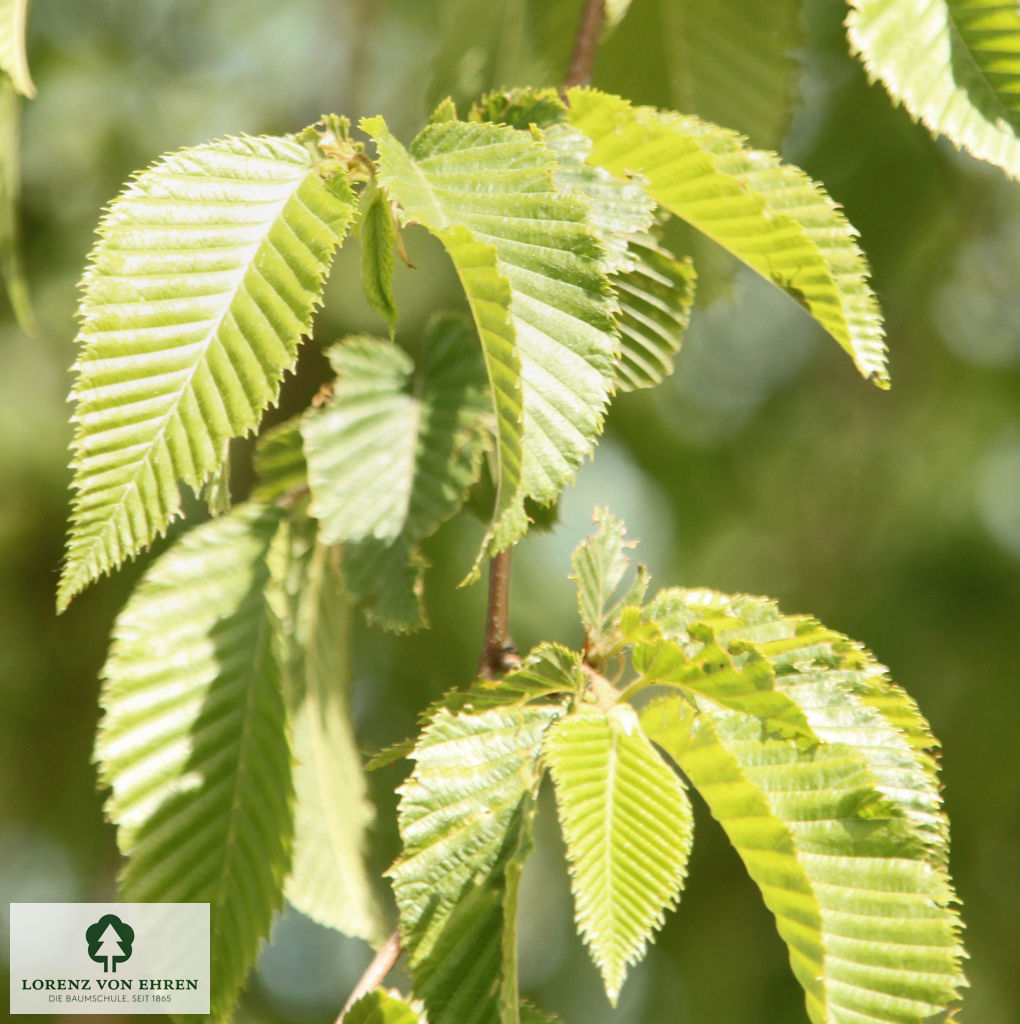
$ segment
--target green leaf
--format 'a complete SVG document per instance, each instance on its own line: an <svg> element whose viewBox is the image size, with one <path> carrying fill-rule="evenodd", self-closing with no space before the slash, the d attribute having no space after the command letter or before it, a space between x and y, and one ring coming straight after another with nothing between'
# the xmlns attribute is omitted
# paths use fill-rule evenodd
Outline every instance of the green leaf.
<svg viewBox="0 0 1020 1024"><path fill-rule="evenodd" d="M57 602L61 609L92 580L113 569L161 535L180 509L179 479L198 491L217 466L225 441L255 428L264 409L276 399L283 373L294 366L301 337L308 330L334 250L342 238L353 214L353 196L342 174L321 175L311 152L294 140L278 138L234 138L167 155L137 177L113 203L99 226L99 239L84 277L77 379L71 396L76 400L72 526Z"/></svg>
<svg viewBox="0 0 1020 1024"><path fill-rule="evenodd" d="M496 419L496 497L492 520L506 524L501 540L511 543L526 530L520 496L523 423L523 404L520 363L514 327L510 317L511 288L506 276L497 267L498 256L495 246L478 241L464 225L452 222L436 201L430 183L412 157L389 132L382 117L362 122L361 126L375 141L379 156L379 178L391 197L399 201L403 223L419 222L442 242L459 276L475 324L486 365Z"/></svg>
<svg viewBox="0 0 1020 1024"><path fill-rule="evenodd" d="M598 528L596 533L577 546L571 557L574 574L570 577L577 585L580 617L587 633L587 650L600 652L613 627L611 620L621 605L638 603L643 599L647 576L643 570L639 571L633 585L617 600L612 600L632 563L626 551L637 546L635 541L625 541L626 525L604 508L596 508L592 519Z"/></svg>
<svg viewBox="0 0 1020 1024"><path fill-rule="evenodd" d="M516 506L518 481L525 495L545 505L555 500L592 449L601 428L611 390L618 344L614 336L613 305L600 244L589 228L587 205L574 195L562 195L552 187L556 156L530 134L497 124L449 122L428 126L415 140L409 153L400 148L378 119L364 124L379 144L382 182L402 207L404 219L420 222L445 242L457 267L460 244L482 245L496 255L495 271L509 286L510 331L493 344L479 324L497 411L500 463L497 469L496 547L507 545L525 525L522 515L511 511L510 526L501 531L498 519ZM521 404L523 408L522 459L519 482L512 462L503 452L519 438ZM469 302L478 305L465 281Z"/></svg>
<svg viewBox="0 0 1020 1024"><path fill-rule="evenodd" d="M127 858L119 889L122 900L142 902L209 902L211 911L211 953L214 964L212 1014L219 1019L228 1018L276 910L280 909L292 835L291 754L267 589L269 574L265 561L280 514L255 506L239 506L234 512L201 525L184 536L150 567L115 623L101 700L104 712L95 751L102 785L112 788L105 810L117 827L118 845Z"/></svg>
<svg viewBox="0 0 1020 1024"><path fill-rule="evenodd" d="M867 265L854 239L855 233L824 190L795 167L781 164L776 154L748 148L738 134L691 117L631 106L626 101L590 89L569 90L569 120L594 141L589 161L623 178L635 172L646 179L651 196L661 205L723 246L803 306L853 358L861 373L882 387L888 386L885 349L877 303L866 281Z"/></svg>
<svg viewBox="0 0 1020 1024"><path fill-rule="evenodd" d="M253 500L264 503L270 503L285 499L294 500L298 495L307 490L307 471L300 428L300 417L295 417L270 429L260 436L256 444L254 454L254 465L257 481L252 492Z"/></svg>
<svg viewBox="0 0 1020 1024"><path fill-rule="evenodd" d="M381 989L368 993L355 1002L343 1017L343 1024L419 1024L420 1018L407 1003Z"/></svg>
<svg viewBox="0 0 1020 1024"><path fill-rule="evenodd" d="M935 135L941 134L976 157L999 166L1014 178L1020 177L1020 11L1015 4L992 0L851 0L847 24L851 48L861 58L872 80L880 79L894 99Z"/></svg>
<svg viewBox="0 0 1020 1024"><path fill-rule="evenodd" d="M365 296L373 309L387 321L392 339L400 315L392 291L392 280L395 262L394 252L397 241L397 227L385 193L374 187L369 192L360 224L359 237L362 255L362 285Z"/></svg>
<svg viewBox="0 0 1020 1024"><path fill-rule="evenodd" d="M693 823L690 805L678 776L666 765L643 734L633 709L619 704L607 713L588 709L561 719L548 730L544 753L555 784L560 819L567 848L578 927L602 976L608 998L615 1005L628 966L641 960L651 934L662 924L664 912L675 904L682 889L691 844Z"/></svg>
<svg viewBox="0 0 1020 1024"><path fill-rule="evenodd" d="M19 152L20 103L10 79L0 74L0 272L16 318L26 333L36 333L38 326L32 309L22 260L18 219L18 198L20 190Z"/></svg>
<svg viewBox="0 0 1020 1024"><path fill-rule="evenodd" d="M795 83L796 62L793 56L801 41L800 20L803 6L800 0L776 0L756 6L751 17L745 0L714 0L709 5L697 0L658 0L662 42L667 60L670 107L737 130L750 138L754 145L778 150L790 120Z"/></svg>
<svg viewBox="0 0 1020 1024"><path fill-rule="evenodd" d="M944 865L948 857L948 835L936 773L936 763L927 750L936 743L913 701L887 678L884 667L859 645L805 616L783 616L772 602L762 598L724 595L704 590L669 589L658 594L645 613L685 649L692 662L718 661L720 648L733 653L733 662L761 673L762 658L774 674L775 691L798 706L813 736L822 741L851 748L866 766L874 786L907 821L935 864ZM750 712L754 702L763 698L749 690L743 709L732 690L728 695L730 707ZM795 720L786 712L781 718L795 725Z"/></svg>
<svg viewBox="0 0 1020 1024"><path fill-rule="evenodd" d="M679 351L690 320L697 276L690 258L678 260L649 236L632 236L628 242L628 254L632 264L631 269L614 275L613 282L621 308L617 320L621 338L621 353L616 379L618 391L629 391L656 386L673 373L675 356Z"/></svg>
<svg viewBox="0 0 1020 1024"><path fill-rule="evenodd" d="M883 1024L918 1024L953 1001L964 982L960 969L959 918L950 905L956 899L943 866L933 863L904 818L890 813L890 802L875 789L860 751L842 743L823 742L806 751L791 742L764 737L755 718L729 711L697 714L681 696L656 700L641 713L646 734L673 757L723 826L776 919L777 929L789 948L792 969L805 990L808 1013L814 1024L860 1020Z"/></svg>
<svg viewBox="0 0 1020 1024"><path fill-rule="evenodd" d="M286 670L284 691L292 724L295 799L293 864L284 891L292 905L317 922L379 945L388 931L365 862L368 836L375 819L350 718L349 620L350 610L339 566L339 552L317 542L315 522L298 513L282 525L270 553L271 600L276 602L277 641Z"/></svg>
<svg viewBox="0 0 1020 1024"><path fill-rule="evenodd" d="M530 821L541 776L539 758L543 736L561 712L554 707L491 710L478 715L438 713L420 735L414 751L415 769L401 789L399 824L404 853L390 871L401 918L401 933L415 980L415 994L425 1000L431 1024L487 1024L508 1019L499 1004L516 1001L515 964L510 936L514 935L516 873L530 842Z"/></svg>
<svg viewBox="0 0 1020 1024"><path fill-rule="evenodd" d="M480 471L487 406L483 366L461 321L447 316L431 323L425 341L424 365L417 375L411 358L395 345L369 338L351 338L331 348L329 355L338 376L334 399L306 416L302 425L312 499L309 511L320 520L325 542L356 542L345 551L345 570L352 592L369 602L382 623L401 630L425 624L419 596L424 562L416 547L459 508Z"/></svg>
<svg viewBox="0 0 1020 1024"><path fill-rule="evenodd" d="M25 36L28 7L28 0L0 0L0 71L9 76L14 88L21 94L29 98L35 98L36 90L30 76L25 47Z"/></svg>

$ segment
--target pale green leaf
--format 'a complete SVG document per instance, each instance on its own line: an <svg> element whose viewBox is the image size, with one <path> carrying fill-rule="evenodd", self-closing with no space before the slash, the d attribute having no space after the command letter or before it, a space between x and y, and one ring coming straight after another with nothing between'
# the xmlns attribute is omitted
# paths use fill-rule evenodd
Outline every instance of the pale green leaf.
<svg viewBox="0 0 1020 1024"><path fill-rule="evenodd" d="M423 366L417 374L410 356L392 344L369 338L351 338L331 348L329 355L338 376L333 400L306 415L302 425L312 499L309 511L320 520L325 542L354 541L344 552L345 572L353 593L371 604L374 615L383 623L402 630L425 624L420 604L421 576L425 564L416 546L458 509L478 476L485 437L487 402L483 365L465 327L457 318L445 317L432 322L426 335Z"/></svg>
<svg viewBox="0 0 1020 1024"><path fill-rule="evenodd" d="M271 641L273 615L266 596L269 574L265 561L280 515L256 506L239 506L233 513L201 525L184 536L150 567L115 623L101 700L105 712L98 731L96 754L102 784L111 788L105 810L117 827L118 846L128 859L119 886L121 899L143 902L209 902L211 911L211 954L214 965L211 1013L218 1019L228 1018L281 900L290 857L292 822L291 757L277 654Z"/></svg>
<svg viewBox="0 0 1020 1024"><path fill-rule="evenodd" d="M342 1018L344 1024L418 1024L421 1019L405 1001L379 988L358 999Z"/></svg>
<svg viewBox="0 0 1020 1024"><path fill-rule="evenodd" d="M587 633L587 646L589 650L600 649L607 635L613 628L610 620L622 602L628 604L638 603L643 598L647 577L643 571L639 572L633 586L614 602L614 597L632 563L627 552L636 546L636 541L625 541L626 525L603 507L594 511L593 521L599 529L579 545L570 556L574 574L570 577L577 585L580 617Z"/></svg>
<svg viewBox="0 0 1020 1024"><path fill-rule="evenodd" d="M497 268L498 256L495 246L478 241L467 227L451 221L432 195L432 188L421 168L388 130L382 118L373 118L360 125L375 141L379 156L379 177L391 197L399 201L404 224L414 221L426 227L442 242L458 274L473 317L486 364L496 422L495 478L497 487L493 517L495 523L514 521L501 539L511 544L526 529L520 496L523 423L523 401L521 385L521 368L514 326L510 317L511 287L504 273Z"/></svg>
<svg viewBox="0 0 1020 1024"><path fill-rule="evenodd" d="M691 844L693 823L690 805L680 779L659 756L641 730L636 714L628 705L618 705L607 713L588 709L555 722L546 736L544 754L554 781L560 818L567 849L578 927L603 978L608 999L615 1004L628 967L641 960L652 933L662 924L664 912L675 904L682 889Z"/></svg>
<svg viewBox="0 0 1020 1024"><path fill-rule="evenodd" d="M24 96L32 98L37 94L30 75L25 48L25 37L28 6L28 0L0 0L0 71L9 76L15 89Z"/></svg>
<svg viewBox="0 0 1020 1024"><path fill-rule="evenodd" d="M774 674L774 690L800 708L814 738L852 748L867 766L874 786L907 821L935 864L945 865L948 855L947 827L936 774L937 764L927 750L936 744L913 701L887 678L885 671L864 648L806 616L783 616L772 602L762 598L723 595L711 591L671 589L659 593L645 614L662 626L696 664L721 657L718 651L732 652L732 661L744 674L752 667L760 674L762 658ZM749 691L743 708L730 691L730 707L750 711L752 702L763 699Z"/></svg>
<svg viewBox="0 0 1020 1024"><path fill-rule="evenodd" d="M404 852L390 871L401 918L401 937L409 955L417 995L425 1000L431 1024L488 1024L506 1020L499 1007L516 989L514 961L503 934L514 931L515 873L528 849L531 817L540 780L539 758L543 736L561 712L553 707L529 707L456 715L441 710L421 733L412 756L417 764L401 791L399 823Z"/></svg>
<svg viewBox="0 0 1020 1024"><path fill-rule="evenodd" d="M734 129L747 136L754 145L778 150L791 117L796 72L795 51L801 42L801 0L774 0L749 8L746 0L658 0L662 45L666 56L670 107Z"/></svg>
<svg viewBox="0 0 1020 1024"><path fill-rule="evenodd" d="M1020 177L1020 10L1015 3L995 0L850 0L851 9L847 21L851 49L860 56L871 78L880 80L894 99L935 135L941 134L976 157L999 166L1014 178Z"/></svg>
<svg viewBox="0 0 1020 1024"><path fill-rule="evenodd" d="M642 174L655 201L723 246L803 306L851 356L862 374L882 387L888 386L886 354L877 302L867 283L867 267L852 228L823 189L795 167L782 164L774 153L750 149L739 135L695 118L631 105L621 99L587 89L569 90L569 120L594 141L589 161L623 178L633 173Z"/></svg>
<svg viewBox="0 0 1020 1024"><path fill-rule="evenodd" d="M592 150L591 139L563 122L546 126L542 137L556 156L557 164L555 175L556 186L559 191L576 195L587 205L590 224L604 245L606 273L614 274L631 269L634 263L628 253L628 244L632 235L646 232L651 228L656 205L649 195L641 179L620 180L604 169L586 162ZM558 116L565 121L565 108L561 104Z"/></svg>
<svg viewBox="0 0 1020 1024"><path fill-rule="evenodd" d="M18 220L18 198L20 190L19 152L20 101L11 82L6 76L0 75L0 273L16 318L26 333L35 333L38 327L31 305L22 258Z"/></svg>
<svg viewBox="0 0 1020 1024"><path fill-rule="evenodd" d="M655 207L640 177L623 180L613 177L605 169L585 163L593 144L584 134L566 125L566 107L553 90L518 90L489 94L474 109L471 117L505 123L526 131L532 124L544 130L544 139L557 156L556 186L562 191L571 191L589 205L589 222L605 245L607 269L618 301L617 325L621 348L615 379L617 389L630 390L657 385L673 371L673 363L689 321L696 277L690 258L678 262L650 236Z"/></svg>
<svg viewBox="0 0 1020 1024"><path fill-rule="evenodd" d="M225 441L255 429L264 409L276 399L283 373L294 366L301 336L308 331L333 253L353 214L353 197L342 175L321 176L308 149L291 139L236 137L168 155L138 176L113 203L98 227L99 239L84 277L77 364L72 525L58 599L62 609L81 588L149 545L180 511L179 480L198 491L218 464Z"/></svg>
<svg viewBox="0 0 1020 1024"><path fill-rule="evenodd" d="M520 426L516 419L523 404L521 493L545 505L555 500L590 452L601 429L611 390L618 344L614 336L613 307L601 246L588 226L588 210L583 200L554 190L555 154L530 134L497 124L449 122L427 126L406 153L385 131L378 119L365 125L380 145L381 180L403 209L403 217L425 225L445 242L449 231L496 252L498 274L510 285L509 313L512 331L488 357L499 426L501 461L498 470L496 519L515 504L504 492L518 483L502 452L504 432L510 438ZM514 537L506 530L497 534L496 547ZM495 377L492 363L498 362L506 377ZM516 516L514 530L524 527L523 518Z"/></svg>
<svg viewBox="0 0 1020 1024"><path fill-rule="evenodd" d="M392 280L395 263L395 249L397 242L397 229L393 214L384 193L374 187L366 198L359 230L359 238L362 256L362 288L371 307L387 321L392 339L399 315L392 289Z"/></svg>
<svg viewBox="0 0 1020 1024"><path fill-rule="evenodd" d="M613 283L620 307L617 321L621 339L621 354L617 372L617 388L623 392L656 386L673 373L675 356L679 351L690 320L697 276L690 258L678 260L651 237L632 236L628 242L628 254L632 262L631 268L614 276Z"/></svg>
<svg viewBox="0 0 1020 1024"><path fill-rule="evenodd" d="M253 500L265 503L293 500L307 490L307 471L300 428L300 417L295 417L268 430L258 438L254 453L254 464L257 480L252 492Z"/></svg>
<svg viewBox="0 0 1020 1024"><path fill-rule="evenodd" d="M934 864L905 818L890 814L890 802L877 791L858 751L845 744L824 742L806 751L792 742L764 737L756 719L730 710L697 714L682 697L659 699L644 710L640 719L648 735L674 758L722 825L757 885L789 950L791 965L805 991L808 1013L814 1024L857 1022L873 1024L919 1024L954 1001L964 981L960 969L959 919L951 905L956 900L943 865Z"/></svg>
<svg viewBox="0 0 1020 1024"><path fill-rule="evenodd" d="M315 523L299 512L283 523L268 558L272 573L270 599L275 602L277 630L275 635L286 670L284 692L291 719L295 793L293 861L284 894L295 907L317 922L379 945L388 932L365 861L368 836L375 818L350 717L349 629L350 609L339 567L339 552L317 542Z"/></svg>

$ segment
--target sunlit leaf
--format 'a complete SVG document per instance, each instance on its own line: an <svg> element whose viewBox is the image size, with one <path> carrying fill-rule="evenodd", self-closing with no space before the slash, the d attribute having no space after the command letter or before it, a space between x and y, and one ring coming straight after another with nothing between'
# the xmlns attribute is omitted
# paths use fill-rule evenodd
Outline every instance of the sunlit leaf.
<svg viewBox="0 0 1020 1024"><path fill-rule="evenodd" d="M638 603L643 597L647 577L643 571L639 571L632 587L621 595L616 593L632 563L628 552L636 546L636 541L625 541L626 525L604 508L597 508L592 518L598 530L578 546L572 554L573 579L577 585L580 617L587 632L587 643L589 650L600 646L606 633L611 630L610 620L622 601L627 604Z"/></svg>
<svg viewBox="0 0 1020 1024"><path fill-rule="evenodd" d="M317 922L378 944L386 936L386 926L365 861L368 834L375 819L350 718L349 620L350 609L339 567L339 553L317 542L315 523L299 512L283 523L270 553L272 576L270 593L277 613L275 637L286 669L284 691L291 719L295 788L293 861L284 894L295 907Z"/></svg>
<svg viewBox="0 0 1020 1024"><path fill-rule="evenodd" d="M24 96L32 98L37 94L30 75L25 48L25 36L28 7L28 0L0 0L0 71L9 77L15 89Z"/></svg>
<svg viewBox="0 0 1020 1024"><path fill-rule="evenodd" d="M696 275L691 258L678 260L651 237L632 236L628 242L628 254L632 263L631 268L614 276L613 281L620 307L617 322L621 337L621 354L617 372L618 390L627 391L656 386L674 371L674 358L680 350L689 322L694 299Z"/></svg>
<svg viewBox="0 0 1020 1024"><path fill-rule="evenodd" d="M864 1020L877 1024L919 1024L951 1003L965 982L960 971L959 919L951 905L956 900L943 865L934 864L906 818L895 813L893 803L876 789L861 750L838 742L824 742L806 751L793 742L765 737L756 719L733 711L695 712L681 696L654 701L640 716L647 734L673 757L722 825L759 889L789 950L791 965L806 994L807 1011L814 1024Z"/></svg>
<svg viewBox="0 0 1020 1024"><path fill-rule="evenodd" d="M628 967L641 959L651 935L662 924L664 912L675 904L682 888L692 837L692 811L680 780L662 760L641 731L635 712L627 705L618 705L608 712L589 710L567 716L548 729L544 753L555 784L559 814L567 849L578 927L600 972L610 1001L615 1004Z"/></svg>
<svg viewBox="0 0 1020 1024"><path fill-rule="evenodd" d="M105 214L85 277L77 364L72 523L57 605L63 608L85 585L143 549L165 530L180 508L179 480L198 491L219 463L225 441L255 428L264 409L276 399L284 371L294 366L302 334L307 333L332 255L353 214L352 195L343 175L321 176L308 149L291 139L235 137L165 156L131 182Z"/></svg>
<svg viewBox="0 0 1020 1024"><path fill-rule="evenodd" d="M520 709L495 709L476 715L439 712L420 735L414 751L415 769L401 789L399 823L404 852L390 872L400 913L402 939L409 956L417 995L426 1001L431 1024L490 1024L507 1019L499 1004L516 1000L515 958L506 935L514 935L516 876L530 843L530 822L540 779L539 758L543 736L561 712L552 707L528 707Z"/></svg>
<svg viewBox="0 0 1020 1024"><path fill-rule="evenodd" d="M267 599L268 571L265 560L280 518L276 511L241 505L231 514L205 523L185 535L151 566L115 623L101 700L104 711L95 749L102 783L112 789L105 808L117 828L118 845L127 858L119 889L122 900L144 902L208 902L211 910L211 952L213 963L212 1014L228 1018L283 897L283 884L290 857L292 829L291 757L277 654L272 643L273 615Z"/></svg>
<svg viewBox="0 0 1020 1024"><path fill-rule="evenodd" d="M948 855L947 827L936 775L936 763L928 751L936 743L912 700L887 678L886 671L859 645L805 616L783 616L773 602L760 598L678 588L662 591L646 610L646 615L661 625L670 637L682 644L694 664L721 658L719 651L732 652L733 664L760 672L763 658L773 673L775 691L800 709L814 738L853 749L866 765L875 788L904 816L934 863L944 864ZM731 703L736 694L729 693L730 707L749 711L752 704ZM764 698L751 691L737 700L757 701Z"/></svg>
<svg viewBox="0 0 1020 1024"><path fill-rule="evenodd" d="M999 166L1014 178L1020 177L1020 10L1015 3L1004 3L999 0L851 0L847 24L851 47L861 58L871 78L881 80L892 97L934 134L941 134L976 157Z"/></svg>
<svg viewBox="0 0 1020 1024"><path fill-rule="evenodd" d="M863 375L883 387L887 386L886 354L877 302L866 281L867 267L851 227L822 188L795 167L782 164L774 153L750 149L737 134L693 117L632 106L624 100L587 89L569 90L569 121L589 136L595 145L589 160L623 178L635 173L642 175L654 200L719 243L804 307L851 356Z"/></svg>
<svg viewBox="0 0 1020 1024"><path fill-rule="evenodd" d="M443 241L461 274L487 359L498 422L497 520L527 495L544 504L554 501L592 448L601 428L611 388L617 346L612 319L612 302L599 243L589 228L585 202L554 190L555 155L530 134L497 124L450 122L428 125L406 152L386 131L379 118L363 124L379 144L382 182L401 206L405 220L423 224ZM509 295L491 296L483 307L461 267L460 247L480 246L495 255L494 272L509 286ZM522 515L511 513L511 528L502 531L497 523L494 547L506 546L525 525ZM495 336L480 315L494 304L500 325L507 310L509 331L501 330ZM518 476L513 456L519 444L522 465Z"/></svg>

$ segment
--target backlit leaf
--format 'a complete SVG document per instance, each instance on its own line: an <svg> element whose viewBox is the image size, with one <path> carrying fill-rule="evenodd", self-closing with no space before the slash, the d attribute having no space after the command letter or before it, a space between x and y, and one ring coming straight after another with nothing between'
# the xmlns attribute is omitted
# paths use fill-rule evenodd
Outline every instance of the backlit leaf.
<svg viewBox="0 0 1020 1024"><path fill-rule="evenodd" d="M619 704L608 712L587 710L564 717L550 728L545 741L545 756L555 784L560 819L567 848L578 927L600 972L610 1001L615 1004L628 967L641 959L651 935L662 924L664 912L675 904L682 889L692 837L692 812L681 782L644 736L632 708Z"/></svg>
<svg viewBox="0 0 1020 1024"><path fill-rule="evenodd" d="M499 314L508 309L510 331L491 339L468 279L461 273L486 353L498 422L497 523L493 548L506 546L525 526L522 515L511 511L510 526L501 531L498 520L525 495L545 504L554 501L593 447L607 408L618 347L612 319L613 307L600 244L589 228L586 204L575 196L558 193L551 183L556 166L555 155L531 135L503 125L449 121L427 126L407 152L388 135L379 118L364 124L380 148L381 180L402 208L404 218L425 225L446 244L456 267L460 245L480 245L495 254L494 272L509 285L508 305L498 298ZM522 456L519 476L512 455L517 443Z"/></svg>
<svg viewBox="0 0 1020 1024"><path fill-rule="evenodd" d="M767 738L754 718L729 710L697 714L682 697L657 700L643 711L641 721L649 736L673 757L722 825L759 889L789 950L792 969L805 990L808 1013L814 1024L866 1021L876 1024L919 1024L952 1003L964 982L960 969L959 918L951 906L955 898L944 867L933 863L914 831L875 788L860 752L845 744L824 742L806 751L790 741Z"/></svg>
<svg viewBox="0 0 1020 1024"><path fill-rule="evenodd" d="M351 613L339 566L339 553L317 542L315 522L297 512L282 524L270 554L271 596L277 613L275 639L286 667L284 692L291 719L295 788L293 861L284 892L291 904L317 922L379 945L386 936L386 926L365 861L368 834L375 818L350 717L349 621Z"/></svg>
<svg viewBox="0 0 1020 1024"><path fill-rule="evenodd" d="M101 781L112 790L105 805L127 862L121 877L120 898L140 902L209 902L211 912L212 1014L220 1020L229 1016L275 913L281 906L292 837L291 756L281 684L281 666L272 642L273 614L267 598L268 571L265 560L279 521L278 511L240 505L234 512L201 525L184 536L151 566L115 623L101 700L104 712L95 746Z"/></svg>
<svg viewBox="0 0 1020 1024"><path fill-rule="evenodd" d="M595 145L589 161L625 178L632 174L642 175L654 200L719 243L804 307L852 357L861 373L882 387L888 386L885 349L878 306L866 280L867 267L851 227L822 188L795 167L782 164L774 153L750 149L739 135L696 118L632 105L621 99L587 89L569 90L569 121L590 137Z"/></svg>
<svg viewBox="0 0 1020 1024"><path fill-rule="evenodd" d="M401 787L399 823L404 852L390 871L400 912L402 940L410 958L416 994L425 1000L431 1024L490 1024L509 1020L499 1005L516 1001L515 955L511 947L515 930L516 874L530 844L530 824L540 779L539 758L543 736L561 712L553 707L528 707L520 709L495 709L476 715L439 712L421 733L412 756L416 763L409 780Z"/></svg>
<svg viewBox="0 0 1020 1024"><path fill-rule="evenodd" d="M98 229L99 239L84 277L77 365L72 523L57 605L62 608L86 585L148 546L180 511L179 480L199 490L219 464L227 440L255 429L264 409L276 399L283 373L294 366L301 337L308 330L334 250L346 231L353 212L353 197L342 173L321 174L308 148L285 138L230 138L165 156L133 180L109 208Z"/></svg>
<svg viewBox="0 0 1020 1024"><path fill-rule="evenodd" d="M893 98L935 135L943 135L978 158L997 165L1015 178L1020 177L1020 11L1016 4L992 0L851 0L847 24L851 47L861 58L871 78L881 80Z"/></svg>

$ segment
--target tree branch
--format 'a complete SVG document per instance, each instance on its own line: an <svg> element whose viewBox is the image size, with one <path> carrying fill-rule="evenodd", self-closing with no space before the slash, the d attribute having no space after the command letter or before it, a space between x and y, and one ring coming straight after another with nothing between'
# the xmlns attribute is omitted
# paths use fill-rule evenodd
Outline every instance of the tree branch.
<svg viewBox="0 0 1020 1024"><path fill-rule="evenodd" d="M344 1018L354 1004L365 995L379 987L387 975L393 968L402 951L398 932L395 931L382 946L359 980L336 1020L336 1024L342 1024Z"/></svg>
<svg viewBox="0 0 1020 1024"><path fill-rule="evenodd" d="M586 0L575 42L568 71L564 83L564 90L576 86L583 86L590 83L593 67L601 36L605 15L605 0Z"/></svg>
<svg viewBox="0 0 1020 1024"><path fill-rule="evenodd" d="M520 661L510 635L509 619L511 565L511 551L509 548L496 554L490 559L488 602L484 643L477 674L490 679L498 678L518 665Z"/></svg>

